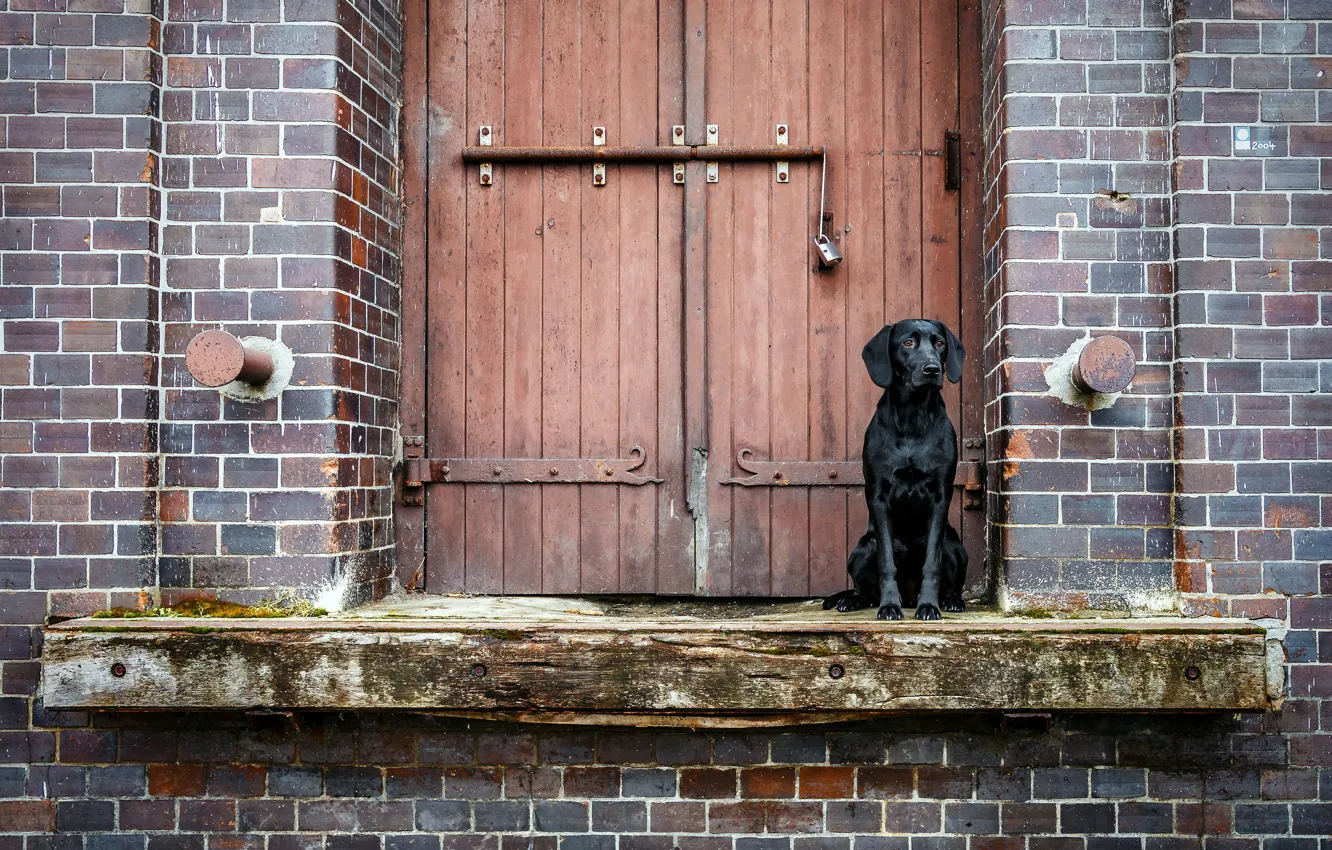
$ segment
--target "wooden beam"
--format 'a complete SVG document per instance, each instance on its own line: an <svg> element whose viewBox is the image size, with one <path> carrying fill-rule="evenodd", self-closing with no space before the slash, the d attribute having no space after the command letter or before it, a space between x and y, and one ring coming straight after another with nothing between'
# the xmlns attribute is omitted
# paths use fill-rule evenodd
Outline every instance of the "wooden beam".
<svg viewBox="0 0 1332 850"><path fill-rule="evenodd" d="M88 619L55 625L47 632L43 653L45 705L63 709L410 709L562 716L581 713L674 716L771 715L786 723L818 715L930 710L1267 710L1281 692L1279 659L1271 664L1265 631L1244 621L1130 620L904 623L865 621L797 622L628 620L558 622L322 619L268 621L177 618L133 620Z"/></svg>

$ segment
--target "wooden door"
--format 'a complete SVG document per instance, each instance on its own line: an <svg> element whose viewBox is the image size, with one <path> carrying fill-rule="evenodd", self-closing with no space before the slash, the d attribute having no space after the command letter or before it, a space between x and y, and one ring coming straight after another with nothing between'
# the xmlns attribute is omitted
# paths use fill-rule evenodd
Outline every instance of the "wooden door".
<svg viewBox="0 0 1332 850"><path fill-rule="evenodd" d="M847 546L866 526L862 489L834 481L806 486L743 486L739 455L761 462L854 462L877 392L860 366L859 349L884 321L921 315L945 320L964 337L972 356L967 383L947 390L960 435L979 434L979 124L973 104L979 86L977 10L950 0L551 0L436 0L408 11L404 361L415 344L426 350L424 369L404 365L403 432L424 434L427 456L448 460L462 480L430 484L423 513L399 509L399 561L423 563L427 590L487 593L640 593L785 596L824 594L844 587ZM777 183L773 162L721 164L712 183L702 162L689 164L684 186L675 184L670 165L608 165L604 187L593 184L591 165L495 164L490 186L459 155L488 126L495 146L590 145L599 126L611 145L671 145L673 125L685 125L689 144L703 144L710 124L723 144L773 144L778 123L789 127L789 144L827 146L829 229L846 258L833 272L817 271L811 240L819 225L820 163L791 162L788 182ZM971 125L963 192L944 188L943 132ZM574 483L573 466L593 470L642 456L643 483ZM959 72L959 31L974 39L968 68ZM976 551L984 528L969 515L963 529ZM962 291L970 286L975 303L964 316ZM482 480L491 463L502 484Z"/></svg>
<svg viewBox="0 0 1332 850"><path fill-rule="evenodd" d="M810 238L819 216L819 164L792 166L789 183L776 183L771 169L742 164L720 168L719 181L707 194L709 457L720 473L710 479L710 547L700 566L708 593L768 596L823 595L846 587L847 548L867 527L863 491L827 482L813 486L738 486L727 483L752 477L738 463L739 453L772 463L858 460L865 429L881 391L871 383L859 356L862 345L886 322L918 316L942 320L971 342L968 372L979 374L978 328L963 327L960 192L945 187L945 133L960 127L959 4L952 2L887 3L882 0L735 0L707 3L707 117L723 142L767 143L780 123L788 126L792 145L823 144L831 151L825 219L845 258L833 273L815 270ZM962 423L961 386L945 384L945 397L959 435L980 435L979 421ZM963 522L960 497L955 499L952 522ZM984 558L974 544L977 576ZM975 545L983 528L969 529Z"/></svg>

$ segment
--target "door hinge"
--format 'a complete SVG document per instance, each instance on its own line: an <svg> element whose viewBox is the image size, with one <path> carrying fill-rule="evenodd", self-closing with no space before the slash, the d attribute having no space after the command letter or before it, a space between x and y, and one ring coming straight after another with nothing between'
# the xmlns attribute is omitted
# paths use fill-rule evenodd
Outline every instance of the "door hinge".
<svg viewBox="0 0 1332 850"><path fill-rule="evenodd" d="M962 171L960 141L960 132L950 130L945 132L945 190L960 190L962 179Z"/></svg>
<svg viewBox="0 0 1332 850"><path fill-rule="evenodd" d="M981 437L970 437L962 440L962 451L958 464L954 484L962 489L962 510L982 510L984 506L984 459L985 439Z"/></svg>
<svg viewBox="0 0 1332 850"><path fill-rule="evenodd" d="M424 436L403 436L403 459L402 504L409 506L420 506L424 504L424 482L423 478L425 450Z"/></svg>

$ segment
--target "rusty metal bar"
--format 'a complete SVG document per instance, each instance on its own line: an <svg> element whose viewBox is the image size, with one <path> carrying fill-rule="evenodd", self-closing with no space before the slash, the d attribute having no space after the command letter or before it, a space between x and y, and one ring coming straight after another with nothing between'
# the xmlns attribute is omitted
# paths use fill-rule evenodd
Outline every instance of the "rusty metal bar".
<svg viewBox="0 0 1332 850"><path fill-rule="evenodd" d="M1084 393L1117 393L1129 388L1136 371L1136 362L1132 348L1122 339L1112 336L1104 336L1096 339L1084 347L1073 367L1072 382L1077 389Z"/></svg>
<svg viewBox="0 0 1332 850"><path fill-rule="evenodd" d="M646 146L588 146L527 147L523 146L465 146L461 152L464 162L512 162L536 164L571 162L612 162L671 163L685 160L744 161L809 160L824 158L826 149L816 146L745 145Z"/></svg>
<svg viewBox="0 0 1332 850"><path fill-rule="evenodd" d="M272 375L275 367L273 359L269 354L246 346L232 334L219 330L209 330L200 333L191 340L185 354L186 368L197 383L207 387L219 387L237 380L252 384L265 384Z"/></svg>
<svg viewBox="0 0 1332 850"><path fill-rule="evenodd" d="M404 457L404 486L415 488L427 483L550 484L574 483L583 484L624 484L636 486L651 483L662 483L662 479L652 476L634 474L645 462L647 456L641 447L636 446L631 449L629 458L594 459L590 458L480 458L445 459L413 457Z"/></svg>

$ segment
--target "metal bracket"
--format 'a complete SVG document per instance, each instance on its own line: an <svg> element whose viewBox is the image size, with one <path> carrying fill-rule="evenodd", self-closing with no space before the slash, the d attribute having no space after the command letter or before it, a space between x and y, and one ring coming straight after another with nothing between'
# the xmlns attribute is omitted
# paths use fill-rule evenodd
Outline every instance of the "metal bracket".
<svg viewBox="0 0 1332 850"><path fill-rule="evenodd" d="M706 164L706 182L712 184L719 183L719 166L717 161L708 161ZM710 124L706 126L706 145L719 145L719 134L718 125Z"/></svg>
<svg viewBox="0 0 1332 850"><path fill-rule="evenodd" d="M481 162L479 165L479 181L481 186L488 186L492 185L492 162ZM488 125L482 125L479 129L478 146L489 147L493 146L493 136L492 127Z"/></svg>
<svg viewBox="0 0 1332 850"><path fill-rule="evenodd" d="M741 486L834 486L857 487L864 485L863 467L861 461L812 461L796 460L774 461L757 461L753 459L753 450L746 448L738 451L734 464L750 476L725 478L723 484ZM984 450L984 439L972 438L964 441L963 457L958 464L953 485L962 489L964 510L980 510L983 505L983 462L979 459Z"/></svg>
<svg viewBox="0 0 1332 850"><path fill-rule="evenodd" d="M843 462L827 461L754 461L752 450L745 448L737 453L735 463L741 470L751 473L748 477L732 477L721 483L742 486L864 486L863 467L860 461Z"/></svg>
<svg viewBox="0 0 1332 850"><path fill-rule="evenodd" d="M634 446L628 459L542 458L513 458L415 459L406 462L405 482L437 483L552 484L621 484L637 486L650 483L663 483L661 478L638 475L632 472L644 464L646 455L642 447Z"/></svg>
<svg viewBox="0 0 1332 850"><path fill-rule="evenodd" d="M776 161L776 183L789 183L789 161ZM780 146L787 146L789 143L788 130L788 125L783 123L776 125L776 144Z"/></svg>
<svg viewBox="0 0 1332 850"><path fill-rule="evenodd" d="M960 133L949 129L945 134L945 190L957 190L961 188L962 174L960 142Z"/></svg>
<svg viewBox="0 0 1332 850"><path fill-rule="evenodd" d="M425 453L424 436L403 436L403 445L404 472L402 488L402 504L409 506L420 506L424 504L424 493L423 482L418 478L412 478L414 460L419 463L419 459L423 458Z"/></svg>
<svg viewBox="0 0 1332 850"><path fill-rule="evenodd" d="M981 437L969 437L962 440L962 449L955 478L955 486L961 486L962 510L982 510L984 506L984 459L985 439Z"/></svg>
<svg viewBox="0 0 1332 850"><path fill-rule="evenodd" d="M593 178L593 185L599 187L604 187L606 184L606 164L601 162L597 162L593 164L592 172ZM603 126L593 126L593 146L605 146L606 142L606 128Z"/></svg>
<svg viewBox="0 0 1332 850"><path fill-rule="evenodd" d="M684 185L685 181L686 167L686 163L682 161L673 163L673 182L677 185ZM685 140L685 125L672 125L672 144L678 146L687 146Z"/></svg>

